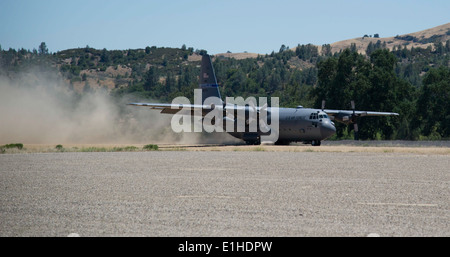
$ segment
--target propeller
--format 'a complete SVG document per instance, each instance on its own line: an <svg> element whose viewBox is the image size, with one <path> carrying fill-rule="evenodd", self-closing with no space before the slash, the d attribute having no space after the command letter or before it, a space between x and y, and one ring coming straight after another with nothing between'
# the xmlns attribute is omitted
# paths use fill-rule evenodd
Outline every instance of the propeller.
<svg viewBox="0 0 450 257"><path fill-rule="evenodd" d="M258 123L260 128L261 132L265 133L270 131L270 127L268 125L266 121L269 115L268 106L267 101L263 106L258 109L253 100L248 103L248 108L245 112L245 115L239 115L239 113L235 113L236 109L234 109L239 107L235 105L230 107L225 101L223 104L224 115L224 119L228 122L235 122L235 124L245 124L246 126L255 126L258 130ZM262 111L265 115L265 120L260 116ZM248 113L248 119L246 118ZM242 129L241 127L238 129ZM255 128L251 127L249 128Z"/></svg>
<svg viewBox="0 0 450 257"><path fill-rule="evenodd" d="M254 102L252 101L250 101L249 104L250 109L249 110L249 118L246 122L248 126L250 124L257 120L253 117L254 116L250 114L250 112L258 114L257 109Z"/></svg>
<svg viewBox="0 0 450 257"><path fill-rule="evenodd" d="M357 117L355 113L355 103L352 99L351 104L353 112L352 118L352 122L354 125L354 140L359 140L358 131L359 131L357 121Z"/></svg>
<svg viewBox="0 0 450 257"><path fill-rule="evenodd" d="M266 122L268 119L269 112L268 111L268 106L267 101L260 109L258 112L259 116L258 118L260 126L260 130L264 133L268 132L271 130L267 123ZM264 115L265 116L261 117L262 113L261 115L262 112ZM263 118L264 117L266 118Z"/></svg>
<svg viewBox="0 0 450 257"><path fill-rule="evenodd" d="M324 100L322 100L322 104L321 108L322 106L322 111L325 112L324 110L326 105L326 101ZM335 116L331 115L330 117L329 115L330 120L335 120ZM334 123L333 124L334 126Z"/></svg>
<svg viewBox="0 0 450 257"><path fill-rule="evenodd" d="M260 106L259 111L256 107L253 101L250 101L249 106L250 104L251 111L256 113L257 115L257 120L259 123L259 129L264 133L269 132L270 130L270 128L266 122L261 116L261 112L265 112L265 114L266 120L268 115L267 110L268 106L267 101L261 108ZM249 118L248 123L249 124L250 124L255 121L253 118Z"/></svg>

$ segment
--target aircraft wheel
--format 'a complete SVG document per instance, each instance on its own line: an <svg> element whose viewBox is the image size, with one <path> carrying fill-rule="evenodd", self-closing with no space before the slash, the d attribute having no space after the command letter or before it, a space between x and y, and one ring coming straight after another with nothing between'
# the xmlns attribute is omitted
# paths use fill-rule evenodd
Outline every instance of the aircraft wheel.
<svg viewBox="0 0 450 257"><path fill-rule="evenodd" d="M321 141L319 140L313 140L311 144L313 146L320 146L321 145Z"/></svg>
<svg viewBox="0 0 450 257"><path fill-rule="evenodd" d="M291 143L289 141L285 141L279 140L274 143L276 145L288 145Z"/></svg>

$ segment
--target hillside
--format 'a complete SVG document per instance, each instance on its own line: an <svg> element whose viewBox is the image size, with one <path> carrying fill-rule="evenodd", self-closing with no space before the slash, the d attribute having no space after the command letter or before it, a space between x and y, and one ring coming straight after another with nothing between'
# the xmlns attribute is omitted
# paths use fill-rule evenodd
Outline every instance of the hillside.
<svg viewBox="0 0 450 257"><path fill-rule="evenodd" d="M434 43L441 43L445 44L446 41L450 39L450 23L448 23L443 25L421 31L407 34L381 38L370 37L366 37L362 36L357 38L345 40L337 42L331 44L332 50L333 53L341 51L347 48L350 48L352 44L356 44L356 48L359 53L364 54L370 43L376 44L379 40L381 44L385 44L388 49L392 50L399 47L399 46L403 48L405 45L409 50L411 47L418 48L426 48L430 46L434 48Z"/></svg>
<svg viewBox="0 0 450 257"><path fill-rule="evenodd" d="M168 75L179 81L180 76L188 71L190 77L194 76L202 54L206 50L195 50L184 46L180 48L148 47L144 49L110 50L105 49L101 50L85 47L86 48L69 49L48 55L44 58L46 63L56 67L72 88L80 93L91 88L106 88L110 90L125 88L145 80L147 72L154 66L158 71L158 81L164 85ZM322 46L309 45L299 45L293 48L281 48L280 52L267 55L252 53L226 53L216 54L213 60L229 60L244 61L250 59L258 59L258 67L263 67L265 62L270 61L274 58L282 58L284 63L290 68L310 72L314 76L317 62L333 55L338 54L347 48L364 55L369 54L378 48L386 48L395 53L405 67L398 70L398 74L407 78L413 84L420 85L420 75L427 70L427 65L432 66L445 64L448 58L439 53L437 57L422 52L418 57L416 52L409 54L400 51L407 49L426 49L430 47L429 51L434 51L437 45L441 43L447 49L450 38L450 22L443 25L413 33L381 38L376 35L363 35L358 38L345 40ZM18 50L11 49L0 51L0 64L3 68L0 73L8 73L8 69L17 70L22 66L37 64L42 66L43 56L39 53L23 49ZM413 74L405 74L406 68L410 64L415 65ZM309 78L310 83L315 83L316 79ZM418 62L417 57L426 59ZM196 80L194 78L190 78L189 83Z"/></svg>
<svg viewBox="0 0 450 257"><path fill-rule="evenodd" d="M250 58L256 58L261 54L253 53L249 53L245 52L243 53L220 53L215 55L215 57L228 58L235 58L233 59L240 60Z"/></svg>
<svg viewBox="0 0 450 257"><path fill-rule="evenodd" d="M106 87L110 90L116 88L121 88L126 87L135 81L143 78L142 74L149 70L150 66L158 66L164 69L169 68L178 80L179 67L187 66L192 64L197 65L201 58L200 52L204 50L194 52L193 48L185 49L147 47L146 49L141 49L122 51L115 51L111 54L117 59L112 63L117 63L117 60L123 60L120 64L106 67L99 69L82 69L79 74L82 80L69 78L75 89L81 92L86 83L92 87ZM325 53L323 46L305 45L298 46L290 49L296 55L289 58L286 63L293 69L306 70L314 68L322 56L328 56L339 53L348 48L354 47L358 53L365 55L370 53L374 50L380 48L386 48L392 51L415 48L435 50L435 45L441 43L445 46L446 42L450 40L450 22L443 25L417 32L407 34L388 37L374 37L374 35L364 35L360 37L340 41L330 44L330 53ZM253 59L259 56L263 57L263 54L243 52L245 53L221 53L213 55L213 60L233 59L238 60ZM85 51L90 53L89 58L96 55L95 60L99 63L105 54L103 49L102 53L98 50L89 49ZM68 53L75 50L68 50L56 53L61 56L69 56ZM416 73L414 78L408 80L418 85L418 76ZM160 82L165 84L166 74L161 74ZM58 64L63 68L67 66L67 62L73 59L65 59L65 63ZM306 53L299 53L298 48L306 49ZM314 52L314 46L317 50L317 55L308 53L309 52ZM117 56L121 54L125 55L122 59ZM172 65L166 66L169 61ZM422 68L422 72L427 71ZM135 74L134 78L130 74Z"/></svg>
<svg viewBox="0 0 450 257"><path fill-rule="evenodd" d="M99 89L132 91L137 89L133 86L147 85L146 91L151 91L152 85L160 84L159 93L147 95L159 97L165 89L161 86L169 86L168 92L179 94L189 92L180 90L187 86L192 87L196 84L201 56L206 50L196 50L192 47L171 48L148 46L143 49L113 50L86 48L69 49L50 54L44 42L39 47L39 52L22 49L0 50L0 75L5 74L9 77L14 77L16 73L28 69L33 66L45 67L49 66L58 71L69 87L80 93ZM257 81L257 85L251 84L251 89L249 93L261 93L262 84L274 84L270 87L275 89L277 83L283 82L289 72L300 71L302 75L296 75L297 83L313 86L317 85L317 64L325 59L338 55L344 50L348 48L363 55L369 55L377 49L387 48L399 59L396 74L416 86L420 86L422 82L422 77L430 67L449 66L450 32L450 22L443 25L417 32L389 37L381 38L377 35L363 35L358 38L350 39L320 46L309 44L290 48L282 45L279 52L270 54L244 53L226 53L216 54L213 58L217 71L219 81L225 86L231 77L239 76L238 80L242 80L242 75ZM239 67L243 74L234 70ZM251 73L255 73L255 78L251 78ZM265 90L274 91L267 86ZM236 85L231 91L236 91ZM165 99L171 98L167 95Z"/></svg>
<svg viewBox="0 0 450 257"><path fill-rule="evenodd" d="M450 23L427 30L382 39L376 35L362 37L319 46L308 44L292 48L282 45L279 51L261 55L254 53L227 53L213 55L213 62L222 96L263 97L279 97L279 106L288 107L303 106L320 108L322 100L326 100L327 108L344 109L349 108L349 101L355 100L359 108L366 110L395 111L401 114L398 120L377 119L380 124L369 127L366 123L360 131L361 138L372 139L433 139L450 138L450 110L448 94L450 90ZM198 87L201 55L208 52L183 45L179 48L148 46L142 49L112 50L85 47L50 53L43 41L37 50L16 49L0 50L0 85L5 81L31 88L36 87L36 80L45 78L41 84L56 84L61 88L81 97L99 91L121 100L123 96L132 101L150 101L169 102L180 95L192 100L194 89ZM339 126L336 138L349 138L353 127Z"/></svg>

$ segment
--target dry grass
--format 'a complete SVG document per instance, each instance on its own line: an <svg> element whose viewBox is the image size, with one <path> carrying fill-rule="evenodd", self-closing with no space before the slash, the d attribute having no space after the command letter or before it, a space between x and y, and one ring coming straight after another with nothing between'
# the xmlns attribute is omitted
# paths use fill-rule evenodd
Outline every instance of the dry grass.
<svg viewBox="0 0 450 257"><path fill-rule="evenodd" d="M237 60L245 59L250 58L257 58L259 54L255 53L222 53L214 55L214 57L218 57L233 58Z"/></svg>
<svg viewBox="0 0 450 257"><path fill-rule="evenodd" d="M361 37L339 41L330 44L332 48L332 53L335 53L345 49L351 47L351 44L355 44L358 52L364 55L368 46L371 41L374 45L378 40L382 43L385 42L388 49L392 50L395 45L397 47L406 45L409 50L413 47L427 48L429 46L434 47L434 43L429 43L425 44L418 42L407 41L396 38L395 39L396 35L392 35L389 37L376 38L370 37L365 37L364 39L362 34ZM450 39L450 37L447 33L450 29L450 23L448 23L443 25L417 32L400 35L400 36L404 36L409 35L414 37L420 40L430 38L435 35L443 35L441 42L445 42ZM322 51L322 46L317 46L319 53ZM291 48L291 50L295 51L296 47Z"/></svg>
<svg viewBox="0 0 450 257"><path fill-rule="evenodd" d="M216 151L225 152L230 151L234 152L238 151L253 152L325 152L348 153L371 153L394 154L410 154L433 155L450 155L450 148L446 147L424 147L378 146L361 146L339 145L313 147L309 145L294 145L286 146L264 145L257 146L239 145L202 145L198 144L192 145L179 145L159 144L159 151ZM70 144L57 148L56 145L44 144L25 144L23 150L15 149L6 149L4 153L9 154L32 153L78 152L121 152L125 151L130 152L144 151L143 148L146 144Z"/></svg>
<svg viewBox="0 0 450 257"><path fill-rule="evenodd" d="M326 152L349 153L353 152L366 153L405 154L417 154L436 155L434 154L443 155L450 155L450 148L444 147L377 147L355 146L348 146L344 145L340 146L325 146L315 147L304 145L281 146L267 145L258 146L236 145L234 146L211 146L207 147L185 146L184 148L189 151L253 151L276 152Z"/></svg>
<svg viewBox="0 0 450 257"><path fill-rule="evenodd" d="M341 41L337 42L331 44L333 53L338 52L345 49L350 47L352 43L354 43L359 53L365 53L366 49L371 41L374 45L379 39L381 43L386 42L388 49L392 50L394 46L402 46L406 44L407 48L415 47L426 48L429 46L434 46L434 44L432 43L423 44L418 42L410 42L395 38L395 36L380 38L371 38L369 37L363 38L361 34L361 37ZM429 38L435 35L442 35L444 36L442 40L444 42L450 38L450 36L446 34L450 29L450 23L448 23L443 25L421 31L412 33L405 34L399 36L404 36L409 35L414 37L418 39L424 39Z"/></svg>

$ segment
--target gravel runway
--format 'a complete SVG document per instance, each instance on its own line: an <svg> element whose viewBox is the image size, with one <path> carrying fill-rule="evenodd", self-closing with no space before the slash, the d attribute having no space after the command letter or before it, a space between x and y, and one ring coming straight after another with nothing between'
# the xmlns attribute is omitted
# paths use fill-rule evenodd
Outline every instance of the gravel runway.
<svg viewBox="0 0 450 257"><path fill-rule="evenodd" d="M389 236L450 236L450 155L381 153L281 152L235 151L218 152L214 151L155 151L149 152L61 153L7 154L0 155L0 236L50 236L65 237L69 235L92 236L316 236L351 236L364 237L370 235Z"/></svg>

